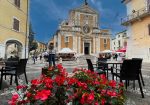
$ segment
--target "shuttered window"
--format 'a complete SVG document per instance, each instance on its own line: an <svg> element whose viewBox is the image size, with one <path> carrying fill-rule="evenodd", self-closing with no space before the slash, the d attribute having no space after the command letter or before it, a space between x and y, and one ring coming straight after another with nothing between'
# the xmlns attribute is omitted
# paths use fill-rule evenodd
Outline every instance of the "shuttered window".
<svg viewBox="0 0 150 105"><path fill-rule="evenodd" d="M150 36L150 23L148 26L148 32Z"/></svg>
<svg viewBox="0 0 150 105"><path fill-rule="evenodd" d="M19 20L18 20L15 18L14 17L13 24L13 29L17 31L19 31Z"/></svg>
<svg viewBox="0 0 150 105"><path fill-rule="evenodd" d="M14 0L14 4L18 7L20 8L20 0Z"/></svg>

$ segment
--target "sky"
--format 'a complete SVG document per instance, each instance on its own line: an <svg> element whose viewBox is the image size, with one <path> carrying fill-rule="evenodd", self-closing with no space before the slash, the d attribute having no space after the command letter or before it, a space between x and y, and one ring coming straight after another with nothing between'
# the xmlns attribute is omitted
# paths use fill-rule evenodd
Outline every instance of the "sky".
<svg viewBox="0 0 150 105"><path fill-rule="evenodd" d="M33 31L37 34L35 34L35 39L42 42L47 43L52 37L55 33L58 28L59 23L63 20L68 19L69 11L71 9L80 7L84 2L84 0L30 0L30 23L31 21ZM89 6L96 10L97 10L100 16L99 17L99 28L102 29L110 29L113 36L115 36L115 34L122 31L126 29L126 27L120 25L121 19L121 18L126 16L126 9L125 4L123 4L122 5L121 0L87 0Z"/></svg>

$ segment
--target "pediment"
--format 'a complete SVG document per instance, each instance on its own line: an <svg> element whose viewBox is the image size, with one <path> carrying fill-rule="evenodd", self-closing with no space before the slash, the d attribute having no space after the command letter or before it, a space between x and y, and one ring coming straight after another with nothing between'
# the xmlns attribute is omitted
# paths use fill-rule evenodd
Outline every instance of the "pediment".
<svg viewBox="0 0 150 105"><path fill-rule="evenodd" d="M81 7L74 9L76 11L86 13L94 14L98 14L99 13L88 5L82 5Z"/></svg>

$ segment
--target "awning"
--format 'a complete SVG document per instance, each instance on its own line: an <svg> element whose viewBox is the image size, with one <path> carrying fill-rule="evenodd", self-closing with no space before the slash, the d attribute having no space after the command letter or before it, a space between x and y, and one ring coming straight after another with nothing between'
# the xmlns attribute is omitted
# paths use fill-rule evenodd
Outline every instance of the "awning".
<svg viewBox="0 0 150 105"><path fill-rule="evenodd" d="M116 51L117 52L126 52L126 48L122 48Z"/></svg>
<svg viewBox="0 0 150 105"><path fill-rule="evenodd" d="M58 52L56 53L75 53L75 51L74 51L69 48L64 48L62 49Z"/></svg>

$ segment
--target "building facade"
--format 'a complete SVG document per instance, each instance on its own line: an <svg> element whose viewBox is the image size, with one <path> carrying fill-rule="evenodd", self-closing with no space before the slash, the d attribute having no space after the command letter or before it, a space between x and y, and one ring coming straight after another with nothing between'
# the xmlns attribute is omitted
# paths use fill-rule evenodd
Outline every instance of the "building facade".
<svg viewBox="0 0 150 105"><path fill-rule="evenodd" d="M150 0L123 0L123 3L126 5L127 9L127 16L123 18L122 19L122 25L127 26L127 36L129 37L127 49L127 57L130 58L136 57L143 58L145 62L150 62Z"/></svg>
<svg viewBox="0 0 150 105"><path fill-rule="evenodd" d="M36 41L38 46L36 50L38 53L42 53L46 51L47 47L45 43L38 41Z"/></svg>
<svg viewBox="0 0 150 105"><path fill-rule="evenodd" d="M114 51L121 49L122 48L126 48L127 46L127 37L126 30L121 32L120 32L115 35L115 39L114 37L111 42L112 48L112 50L116 50Z"/></svg>
<svg viewBox="0 0 150 105"><path fill-rule="evenodd" d="M21 58L29 57L28 56L28 31L29 33L28 26L29 28L28 22L29 0L0 0L0 58L8 58L11 56L17 56Z"/></svg>
<svg viewBox="0 0 150 105"><path fill-rule="evenodd" d="M95 54L101 51L108 49L110 49L110 39L111 41L110 35L110 31L107 29L102 29L104 30L99 29L99 16L100 16L98 12L90 7L88 3L86 3L84 4L78 8L77 8L70 10L69 15L69 19L67 20L62 21L60 25L59 24L59 28L54 36L53 43L54 41L54 46L56 47L57 51L60 51L61 49L66 47L69 48L74 51L78 54L85 55L85 54L90 55Z"/></svg>

